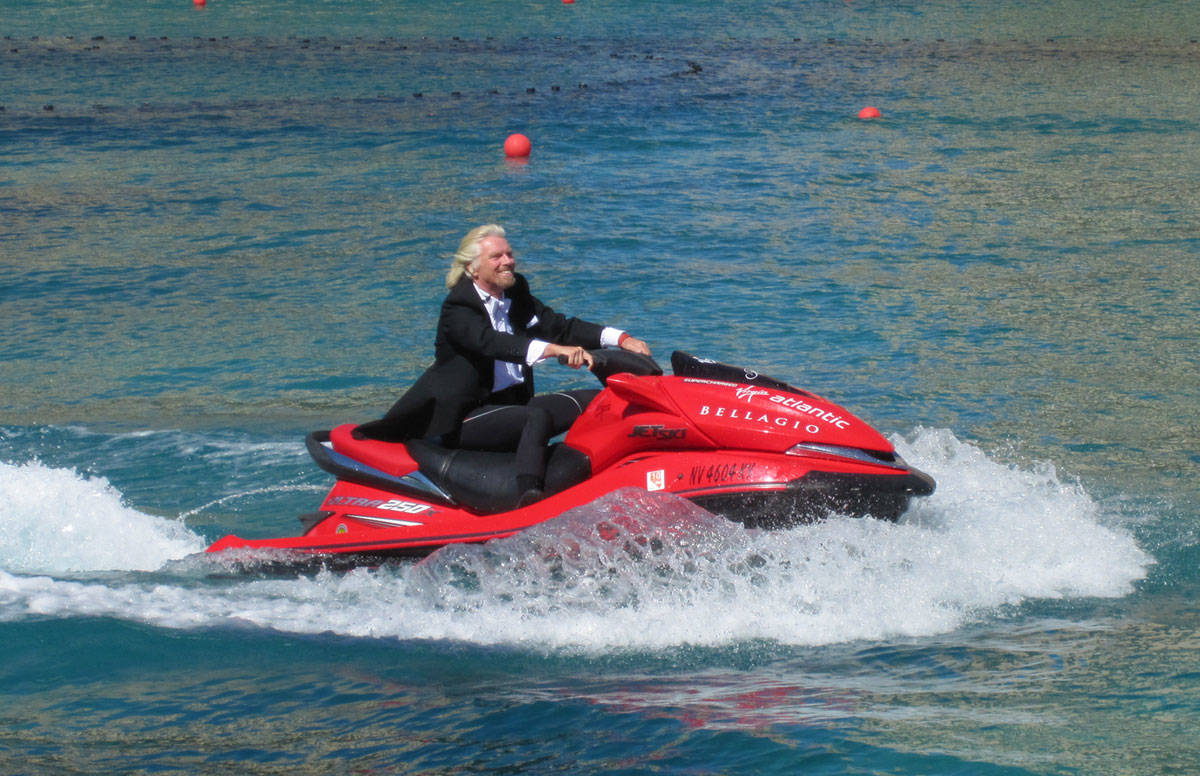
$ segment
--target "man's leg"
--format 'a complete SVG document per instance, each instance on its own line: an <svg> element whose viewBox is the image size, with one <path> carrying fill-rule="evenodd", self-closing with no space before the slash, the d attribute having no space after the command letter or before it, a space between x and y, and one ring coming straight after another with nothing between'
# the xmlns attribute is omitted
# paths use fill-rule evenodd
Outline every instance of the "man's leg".
<svg viewBox="0 0 1200 776"><path fill-rule="evenodd" d="M460 448L508 452L516 451L516 470L519 487L523 490L542 486L544 480L547 442L554 434L554 421L552 415L546 408L531 405L487 405L474 411L463 422L458 442Z"/></svg>
<svg viewBox="0 0 1200 776"><path fill-rule="evenodd" d="M550 415L552 420L552 430L550 438L566 431L582 413L590 402L599 394L600 390L574 390L541 394L533 397L528 406L545 409Z"/></svg>

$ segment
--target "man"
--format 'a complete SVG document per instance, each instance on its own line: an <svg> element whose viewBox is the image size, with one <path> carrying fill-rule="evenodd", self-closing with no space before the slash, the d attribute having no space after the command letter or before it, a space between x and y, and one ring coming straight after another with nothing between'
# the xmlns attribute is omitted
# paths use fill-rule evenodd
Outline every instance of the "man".
<svg viewBox="0 0 1200 776"><path fill-rule="evenodd" d="M463 448L516 451L517 486L522 507L542 497L548 439L568 429L597 391L573 391L534 396L532 364L551 357L574 368L594 365L590 351L602 347L617 347L647 356L651 353L646 343L622 331L559 314L532 295L526 279L515 271L517 263L503 227L491 223L473 229L463 238L445 280L449 292L442 305L435 342L435 361L383 419L358 426L356 435L393 441L420 437Z"/></svg>

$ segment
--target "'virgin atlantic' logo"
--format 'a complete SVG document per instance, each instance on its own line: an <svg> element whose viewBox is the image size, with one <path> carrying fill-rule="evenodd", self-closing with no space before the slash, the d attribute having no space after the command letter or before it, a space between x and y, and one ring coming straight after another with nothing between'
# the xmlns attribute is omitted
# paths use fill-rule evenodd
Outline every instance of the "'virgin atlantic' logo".
<svg viewBox="0 0 1200 776"><path fill-rule="evenodd" d="M764 395L768 393L768 391L752 387L753 386L742 386L737 389L736 394L737 398L749 402L755 397L760 395Z"/></svg>

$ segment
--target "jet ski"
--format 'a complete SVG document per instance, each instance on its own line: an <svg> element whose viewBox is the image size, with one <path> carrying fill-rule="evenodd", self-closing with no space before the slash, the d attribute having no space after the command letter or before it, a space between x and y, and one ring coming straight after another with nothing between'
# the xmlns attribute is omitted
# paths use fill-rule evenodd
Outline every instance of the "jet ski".
<svg viewBox="0 0 1200 776"><path fill-rule="evenodd" d="M520 507L511 453L447 448L422 439L394 442L357 438L355 423L309 434L305 444L318 466L338 478L317 512L301 516L301 535L257 540L226 535L207 550L282 550L352 564L398 557L422 557L448 544L482 542L508 536L620 489L632 487L684 497L707 510L751 528L782 529L836 514L896 521L914 497L930 496L936 485L930 476L906 464L880 433L842 407L812 393L758 373L675 351L671 356L672 374L667 376L652 358L620 350L599 350L592 370L604 386L561 440L549 449L545 499Z"/></svg>

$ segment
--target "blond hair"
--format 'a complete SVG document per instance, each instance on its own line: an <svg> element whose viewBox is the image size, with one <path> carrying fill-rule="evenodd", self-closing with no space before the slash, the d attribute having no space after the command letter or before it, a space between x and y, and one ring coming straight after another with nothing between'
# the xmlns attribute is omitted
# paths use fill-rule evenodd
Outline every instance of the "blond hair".
<svg viewBox="0 0 1200 776"><path fill-rule="evenodd" d="M446 285L448 289L456 285L464 273L471 274L481 253L480 242L485 238L494 236L505 237L506 233L502 226L495 224L486 224L477 227L468 232L461 241L458 249L452 259L451 265L446 277Z"/></svg>

